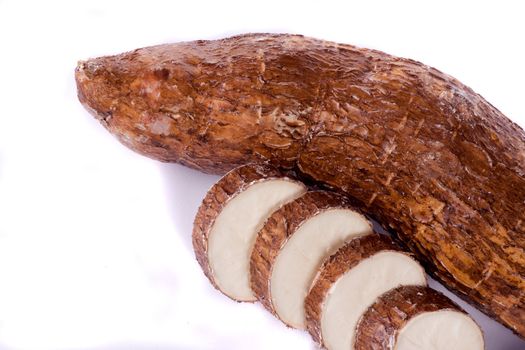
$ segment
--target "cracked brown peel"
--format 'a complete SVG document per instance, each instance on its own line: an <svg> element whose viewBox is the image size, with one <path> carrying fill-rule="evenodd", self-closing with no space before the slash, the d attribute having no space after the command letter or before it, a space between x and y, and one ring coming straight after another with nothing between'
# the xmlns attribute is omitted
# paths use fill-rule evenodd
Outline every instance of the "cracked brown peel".
<svg viewBox="0 0 525 350"><path fill-rule="evenodd" d="M306 191L306 187L301 183L283 176L278 170L269 166L261 165L246 165L229 172L210 189L199 208L194 221L193 234L193 244L196 257L205 274L216 289L236 301L256 301L249 284L249 260L256 235L266 218L283 204L299 196Z"/></svg>
<svg viewBox="0 0 525 350"><path fill-rule="evenodd" d="M236 166L253 162L267 162L286 169L294 169L312 179L348 194L370 215L394 231L436 277L450 289L519 334L525 337L525 132L479 95L452 77L416 61L396 57L377 51L294 35L248 34L220 40L187 42L143 48L119 55L92 59L79 64L76 71L79 99L121 142L140 153L159 160L177 162L210 173L222 174Z"/></svg>
<svg viewBox="0 0 525 350"><path fill-rule="evenodd" d="M252 290L262 304L271 312L289 326L301 329L305 329L304 301L315 276L323 261L349 240L372 232L372 223L353 208L345 197L332 192L322 191L311 191L283 206L269 217L257 236L251 258L250 270Z"/></svg>
<svg viewBox="0 0 525 350"><path fill-rule="evenodd" d="M483 334L478 325L457 305L444 295L428 287L416 286L403 286L390 291L378 298L362 317L356 330L354 350L415 350L424 349L447 350L484 350Z"/></svg>
<svg viewBox="0 0 525 350"><path fill-rule="evenodd" d="M361 317L380 295L392 289L405 285L426 285L426 276L422 267L407 253L402 250L388 235L372 234L353 239L328 258L319 271L305 300L306 325L309 332L317 343L329 350L339 350L350 349L354 341L354 331Z"/></svg>

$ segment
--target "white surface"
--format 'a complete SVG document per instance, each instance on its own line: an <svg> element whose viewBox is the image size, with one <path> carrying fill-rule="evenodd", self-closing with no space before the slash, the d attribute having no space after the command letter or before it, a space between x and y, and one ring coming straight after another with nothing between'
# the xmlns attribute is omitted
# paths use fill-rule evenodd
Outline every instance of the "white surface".
<svg viewBox="0 0 525 350"><path fill-rule="evenodd" d="M276 179L255 183L229 201L217 217L212 227L208 240L208 258L215 281L220 289L228 296L239 301L255 301L256 299L251 289L250 282L250 260L253 247L259 231L268 217L276 210L284 204L298 197L306 191L306 187L301 182Z"/></svg>
<svg viewBox="0 0 525 350"><path fill-rule="evenodd" d="M484 350L483 335L478 325L469 317L461 312L449 310L441 310L439 311L423 313L413 318L400 330L396 343L396 350L419 350L423 349L440 350Z"/></svg>
<svg viewBox="0 0 525 350"><path fill-rule="evenodd" d="M234 303L211 288L194 259L190 239L193 216L208 187L217 179L176 165L162 164L136 155L115 141L78 103L72 74L77 60L165 42L217 37L249 31L295 32L378 49L425 62L459 78L524 127L523 83L525 79L524 5L523 1L412 1L314 1L310 2L274 1L232 3L221 1L44 1L0 0L0 349L106 350L315 349L307 334L285 328L258 305ZM467 307L485 330L488 350L517 350L525 348L525 342L472 308Z"/></svg>
<svg viewBox="0 0 525 350"><path fill-rule="evenodd" d="M391 251L381 251L362 261L348 271L332 285L322 310L321 323L322 334L327 350L344 350L351 349L354 342L354 331L360 318L379 296L394 288L404 285L427 285L426 276L421 266L412 258L402 253Z"/></svg>
<svg viewBox="0 0 525 350"><path fill-rule="evenodd" d="M304 222L289 239L279 253L273 267L271 277L271 295L273 305L279 317L289 325L298 329L306 329L305 321L304 300L320 267L324 260L334 253L345 243L356 237L372 233L372 223L361 214L349 209L329 209L315 215Z"/></svg>

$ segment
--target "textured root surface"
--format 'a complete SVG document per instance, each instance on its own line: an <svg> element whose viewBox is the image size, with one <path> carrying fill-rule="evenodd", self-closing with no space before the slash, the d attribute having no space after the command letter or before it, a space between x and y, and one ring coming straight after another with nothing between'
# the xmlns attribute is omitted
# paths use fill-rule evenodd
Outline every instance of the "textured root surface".
<svg viewBox="0 0 525 350"><path fill-rule="evenodd" d="M94 116L126 146L155 159L177 162L209 173L223 173L239 165L255 162L269 162L282 168L295 168L311 178L348 194L359 202L367 213L394 231L440 281L463 297L519 334L525 337L525 132L479 95L457 80L433 68L412 60L395 57L378 51L293 35L249 34L220 40L188 42L145 48L115 56L99 58L80 63L76 72L79 99Z"/></svg>

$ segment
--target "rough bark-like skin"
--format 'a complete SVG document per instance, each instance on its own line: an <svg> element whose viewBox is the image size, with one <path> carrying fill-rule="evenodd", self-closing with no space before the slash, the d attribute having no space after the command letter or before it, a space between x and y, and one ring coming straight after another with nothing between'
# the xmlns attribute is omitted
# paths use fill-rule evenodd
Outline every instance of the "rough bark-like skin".
<svg viewBox="0 0 525 350"><path fill-rule="evenodd" d="M402 328L414 317L425 312L433 312L443 310L452 310L465 313L460 307L448 298L439 292L424 286L403 286L392 290L382 295L366 312L361 318L357 327L354 346L354 350L394 350L396 346L397 337Z"/></svg>
<svg viewBox="0 0 525 350"><path fill-rule="evenodd" d="M324 346L322 336L321 325L322 311L325 300L333 284L340 279L343 275L365 259L374 255L382 251L398 251L406 254L389 236L377 234L372 234L361 237L355 238L342 247L324 263L314 281L311 289L305 300L305 310L307 330L311 334L315 341Z"/></svg>
<svg viewBox="0 0 525 350"><path fill-rule="evenodd" d="M217 217L228 202L230 200L249 187L257 182L266 181L277 178L283 178L283 175L276 169L267 165L257 165L253 164L234 169L228 173L215 184L211 188L208 192L198 210L194 221L192 237L193 245L196 258L206 276L217 290L220 290L215 281L208 259L208 240L210 232Z"/></svg>
<svg viewBox="0 0 525 350"><path fill-rule="evenodd" d="M326 210L340 208L355 210L348 202L345 197L332 192L322 191L312 191L307 193L293 201L288 203L272 214L267 220L264 226L259 232L252 252L250 268L251 274L251 285L254 293L262 304L273 314L279 318L273 306L271 292L271 277L273 266L278 255L289 239L299 228L304 222Z"/></svg>
<svg viewBox="0 0 525 350"><path fill-rule="evenodd" d="M178 162L206 172L223 173L238 165L254 162L268 162L283 168L294 168L302 174L351 196L382 224L391 228L440 281L519 334L525 337L525 132L472 90L453 78L421 63L376 51L294 35L250 34L221 40L189 42L151 47L115 56L93 59L79 64L76 75L80 100L106 128L132 149L156 159Z"/></svg>

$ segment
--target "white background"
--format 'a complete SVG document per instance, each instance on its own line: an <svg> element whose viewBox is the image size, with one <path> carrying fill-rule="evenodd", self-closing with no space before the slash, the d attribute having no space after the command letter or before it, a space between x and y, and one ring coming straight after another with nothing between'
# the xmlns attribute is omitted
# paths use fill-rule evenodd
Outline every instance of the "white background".
<svg viewBox="0 0 525 350"><path fill-rule="evenodd" d="M133 153L113 139L77 102L73 73L77 60L129 50L148 45L185 40L213 38L251 31L293 32L378 49L401 56L417 59L455 76L474 89L521 126L525 126L524 88L525 74L525 10L521 1L438 1L434 2L366 1L264 1L231 3L223 1L143 1L40 1L0 0L0 349L138 349L230 349L315 349L307 334L285 328L258 305L234 303L211 288L194 259L190 239L193 217L203 195L216 178L175 165L162 164ZM524 350L525 342L476 311L471 312L485 329L488 350Z"/></svg>

